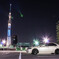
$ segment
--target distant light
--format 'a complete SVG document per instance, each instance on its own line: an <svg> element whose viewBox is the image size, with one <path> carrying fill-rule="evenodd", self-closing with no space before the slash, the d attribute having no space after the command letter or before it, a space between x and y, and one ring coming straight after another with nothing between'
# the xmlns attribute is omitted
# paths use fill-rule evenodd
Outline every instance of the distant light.
<svg viewBox="0 0 59 59"><path fill-rule="evenodd" d="M20 16L23 17L23 15L20 11Z"/></svg>
<svg viewBox="0 0 59 59"><path fill-rule="evenodd" d="M2 44L0 44L0 47L2 47Z"/></svg>
<svg viewBox="0 0 59 59"><path fill-rule="evenodd" d="M36 41L35 44L38 45L39 45L38 41Z"/></svg>
<svg viewBox="0 0 59 59"><path fill-rule="evenodd" d="M49 42L49 38L45 37L43 38L44 40L43 41L44 43L48 43Z"/></svg>
<svg viewBox="0 0 59 59"><path fill-rule="evenodd" d="M2 44L6 44L6 40L4 40L6 39L2 40Z"/></svg>
<svg viewBox="0 0 59 59"><path fill-rule="evenodd" d="M37 40L33 40L33 44L36 46L40 45L39 44L39 41Z"/></svg>
<svg viewBox="0 0 59 59"><path fill-rule="evenodd" d="M11 26L11 23L8 23L8 26Z"/></svg>
<svg viewBox="0 0 59 59"><path fill-rule="evenodd" d="M9 19L11 19L11 11L9 14Z"/></svg>
<svg viewBox="0 0 59 59"><path fill-rule="evenodd" d="M12 4L9 5L12 6Z"/></svg>

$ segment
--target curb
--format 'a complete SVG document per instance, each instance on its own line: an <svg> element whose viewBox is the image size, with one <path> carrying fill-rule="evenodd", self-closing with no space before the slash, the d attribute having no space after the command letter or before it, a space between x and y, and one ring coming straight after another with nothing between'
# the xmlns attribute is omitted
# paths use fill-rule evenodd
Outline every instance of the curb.
<svg viewBox="0 0 59 59"><path fill-rule="evenodd" d="M0 51L1 52L15 52L18 53L16 52L26 53L26 51Z"/></svg>

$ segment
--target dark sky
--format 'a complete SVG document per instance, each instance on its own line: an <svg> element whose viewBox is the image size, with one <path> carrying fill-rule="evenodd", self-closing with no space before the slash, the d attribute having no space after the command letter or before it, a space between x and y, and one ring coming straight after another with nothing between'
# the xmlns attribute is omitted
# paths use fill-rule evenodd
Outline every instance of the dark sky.
<svg viewBox="0 0 59 59"><path fill-rule="evenodd" d="M56 22L58 21L59 17L59 3L55 2L42 2L35 0L37 1L28 1L30 0L27 1L23 0L25 1L21 0L9 0L11 1L7 0L5 1L4 0L0 1L0 38L6 38L7 36L7 27L8 21L9 7L10 2L12 5L12 12L11 10L13 18L12 21L12 35L17 35L18 37L18 41L23 42L32 42L33 39L36 38L40 40L40 38L41 40L43 36L48 36L50 39L50 41L55 41L56 39ZM20 17L20 13L18 12L20 12L25 16L22 18Z"/></svg>

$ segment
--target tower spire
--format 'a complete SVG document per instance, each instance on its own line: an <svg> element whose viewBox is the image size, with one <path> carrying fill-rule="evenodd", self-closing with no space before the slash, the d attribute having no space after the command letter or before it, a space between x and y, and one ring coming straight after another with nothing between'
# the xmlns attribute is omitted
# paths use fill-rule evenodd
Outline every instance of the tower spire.
<svg viewBox="0 0 59 59"><path fill-rule="evenodd" d="M11 13L11 8L12 4L10 4L10 11Z"/></svg>

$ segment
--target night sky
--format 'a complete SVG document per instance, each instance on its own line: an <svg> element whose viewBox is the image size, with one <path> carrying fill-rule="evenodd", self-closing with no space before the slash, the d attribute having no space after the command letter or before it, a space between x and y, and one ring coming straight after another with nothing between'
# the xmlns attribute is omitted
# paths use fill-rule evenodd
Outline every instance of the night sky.
<svg viewBox="0 0 59 59"><path fill-rule="evenodd" d="M47 2L33 1L28 1L30 0L27 1L23 0L25 1L21 0L11 0L13 1L9 0L11 1L7 0L5 1L3 0L1 1L0 2L0 38L2 39L3 38L7 38L7 27L8 21L9 7L10 2L12 5L12 11L11 11L13 19L12 20L12 36L15 35L19 36L18 37L18 41L21 42L32 42L34 38L36 38L40 40L42 40L43 35L44 36L48 36L50 39L50 41L54 41L55 43L56 39L56 22L58 21L59 17L59 3L55 2ZM25 17L21 17L20 15L20 11L24 16Z"/></svg>

